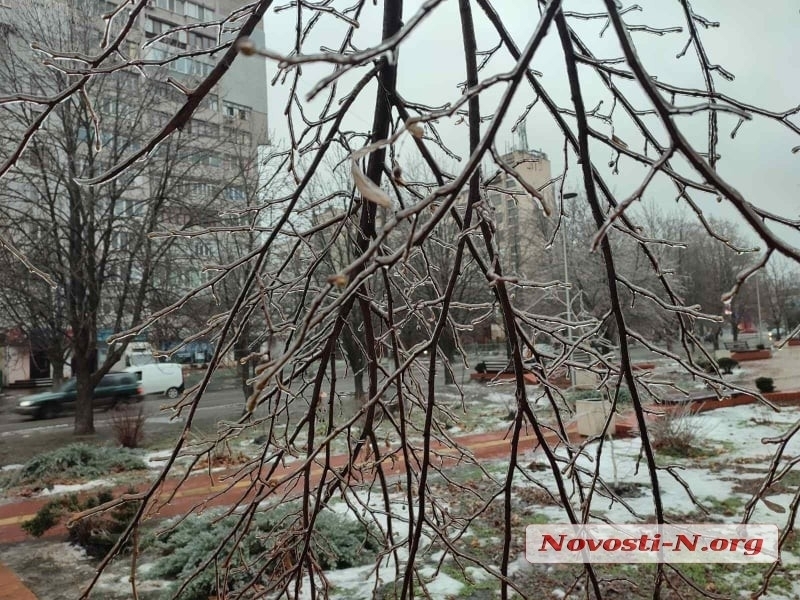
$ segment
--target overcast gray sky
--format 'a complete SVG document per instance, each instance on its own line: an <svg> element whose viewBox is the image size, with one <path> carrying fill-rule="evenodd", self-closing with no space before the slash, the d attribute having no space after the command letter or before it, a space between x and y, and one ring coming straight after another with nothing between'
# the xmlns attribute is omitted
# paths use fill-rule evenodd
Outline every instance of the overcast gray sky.
<svg viewBox="0 0 800 600"><path fill-rule="evenodd" d="M769 0L756 5L746 0L693 0L692 5L697 13L720 24L720 28L700 29L711 63L718 63L737 77L732 83L715 76L718 91L773 111L784 111L800 104L800 55L797 42L800 8L797 0ZM744 124L733 142L729 135L739 119L733 114L720 115L719 172L752 202L775 212L796 218L800 215L800 154L791 154L792 147L800 145L800 137L783 126L758 118ZM460 94L457 84L464 79L464 64L457 1L445 0L403 46L400 54L399 91L408 100L436 106L456 100ZM703 82L693 48L682 59L675 58L688 40L681 5L677 0L639 0L643 10L625 14L626 23L662 27L681 26L684 32L659 36L633 32L640 57L651 74L668 83L703 88ZM561 106L569 106L569 93L560 46L553 26L532 65L543 73L542 82ZM551 158L554 175L563 169L563 137L541 102L527 117L527 134L530 146L545 151ZM534 1L502 0L494 3L519 46L524 46L539 19ZM268 15L265 26L268 49L288 53L294 44L294 9ZM596 56L609 58L621 55L611 27L599 38L605 20L573 22ZM369 2L353 41L360 49L379 42L383 3L375 6ZM624 196L637 187L647 171L630 161L621 161L618 175L605 168L606 177L618 195ZM289 85L270 87L270 124L278 145L288 137L284 112ZM305 53L318 52L321 46L337 47L345 27L329 17L322 20L303 48ZM463 157L468 154L467 129L455 119L439 122L441 134L451 149ZM534 98L530 88L523 85L497 142L501 151L514 140L510 128L521 110ZM369 131L374 88L366 92L346 128ZM705 150L706 116L681 117L681 128L701 150ZM645 195L648 201L674 207L675 188L663 178L654 182ZM499 38L476 4L473 9L480 49L489 49ZM604 99L604 111L609 107L609 97L595 78L585 77L583 84L589 107ZM613 133L641 152L644 142L626 119L619 119ZM330 72L330 65L304 67L301 89L307 90L322 76ZM502 49L481 74L482 78L507 70L513 63ZM491 115L504 87L498 86L481 96L482 113ZM596 0L565 2L566 10L603 11L603 3ZM640 108L650 108L636 85L620 82ZM706 198L703 208L732 218L732 208ZM595 163L605 165L613 155L610 149L594 145ZM405 21L420 8L420 1L405 1ZM571 168L568 186L580 188L576 169ZM337 93L340 98L356 76L345 78ZM591 125L610 134L610 127L594 120ZM412 153L411 144L400 144L400 155ZM800 244L798 236L783 231L795 246ZM274 62L266 66L272 76L276 71ZM340 9L351 3L336 3Z"/></svg>

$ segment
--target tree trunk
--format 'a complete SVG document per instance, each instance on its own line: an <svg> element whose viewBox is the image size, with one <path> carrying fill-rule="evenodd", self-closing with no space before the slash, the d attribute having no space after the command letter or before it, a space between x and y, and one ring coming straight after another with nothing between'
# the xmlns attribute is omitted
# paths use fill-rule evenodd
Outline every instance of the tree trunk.
<svg viewBox="0 0 800 600"><path fill-rule="evenodd" d="M364 399L365 395L363 376L366 365L365 359L355 339L351 330L354 326L351 320L350 327L346 327L342 330L341 337L342 346L344 351L347 362L353 372L354 379L355 395L356 400L360 402ZM353 319L352 314L349 319Z"/></svg>
<svg viewBox="0 0 800 600"><path fill-rule="evenodd" d="M50 360L52 371L52 378L53 388L56 389L64 382L64 366L65 362L60 353L57 358L51 356Z"/></svg>
<svg viewBox="0 0 800 600"><path fill-rule="evenodd" d="M363 380L363 369L358 369L360 370L354 371L354 380L355 396L356 400L360 402L363 401L365 394Z"/></svg>
<svg viewBox="0 0 800 600"><path fill-rule="evenodd" d="M76 379L76 395L75 408L74 431L74 435L90 435L95 433L93 418L93 387L91 384L91 377L92 367L89 352L87 348L73 359L73 375Z"/></svg>
<svg viewBox="0 0 800 600"><path fill-rule="evenodd" d="M247 400L253 392L253 388L252 384L248 384L248 380L253 376L253 363L252 359L241 362L250 353L249 344L249 328L244 329L246 330L241 331L234 346L234 357L240 382L240 386L245 400Z"/></svg>
<svg viewBox="0 0 800 600"><path fill-rule="evenodd" d="M455 384L455 380L452 371L449 369L445 368L444 371L445 383L446 385L450 385Z"/></svg>
<svg viewBox="0 0 800 600"><path fill-rule="evenodd" d="M449 363L452 364L456 351L456 346L454 334L449 327L445 327L439 342L439 347ZM453 373L443 365L444 376L446 385L451 385L455 383Z"/></svg>

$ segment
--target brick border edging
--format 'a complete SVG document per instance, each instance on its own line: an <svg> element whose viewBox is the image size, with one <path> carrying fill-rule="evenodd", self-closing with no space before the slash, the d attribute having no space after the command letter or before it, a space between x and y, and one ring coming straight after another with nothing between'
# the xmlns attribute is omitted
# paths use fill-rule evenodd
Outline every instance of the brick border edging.
<svg viewBox="0 0 800 600"><path fill-rule="evenodd" d="M476 434L467 434L453 439L458 445L469 449L482 458L502 458L511 447L506 430ZM682 403L655 405L663 412L676 412L688 409L692 414L723 408L755 403L759 400L752 394L737 394L718 400L711 397ZM47 497L37 497L0 506L0 521L17 521L10 516L34 512L51 498ZM207 476L198 474L198 479L183 489L181 495L183 502L173 502L169 509L164 510L160 516L174 516L182 511L184 503L187 499L209 491L208 484L205 480ZM800 405L800 389L762 394L766 399L777 404ZM637 425L630 412L617 418L617 429L615 437L631 437L639 434ZM3 540L9 542L20 541L28 536L19 528L19 522L3 524L0 528L11 539ZM519 448L521 452L537 449L539 444L534 435L530 434L522 435ZM459 462L455 456L447 456L445 451L439 458L442 466ZM560 441L553 431L544 437L548 444L557 445ZM577 434L574 420L565 423L570 438ZM62 528L54 528L48 535L62 535L66 530ZM659 415L651 412L645 416L649 420L657 419ZM194 487L202 480L206 483L202 486ZM220 484L218 480L212 487ZM442 446L439 451L447 450ZM401 466L397 464L392 470ZM237 490L230 490L235 494Z"/></svg>
<svg viewBox="0 0 800 600"><path fill-rule="evenodd" d="M741 352L731 352L731 359L741 362L770 359L772 355L770 349L765 349L761 350L752 350Z"/></svg>
<svg viewBox="0 0 800 600"><path fill-rule="evenodd" d="M758 398L751 394L738 393L725 397L720 400L716 399L703 399L688 403L692 413L705 412L716 409L738 406L759 402ZM793 405L800 405L800 390L795 390L791 391L782 391L763 393L764 398L776 404ZM681 407L678 404L675 408Z"/></svg>

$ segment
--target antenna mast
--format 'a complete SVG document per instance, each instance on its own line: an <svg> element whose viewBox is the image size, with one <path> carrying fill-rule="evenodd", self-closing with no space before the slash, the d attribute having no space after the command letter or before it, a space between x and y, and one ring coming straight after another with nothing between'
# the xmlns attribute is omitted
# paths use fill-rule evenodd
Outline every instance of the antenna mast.
<svg viewBox="0 0 800 600"><path fill-rule="evenodd" d="M529 152L530 150L528 143L526 124L526 119L519 125L518 133L520 149L524 152Z"/></svg>

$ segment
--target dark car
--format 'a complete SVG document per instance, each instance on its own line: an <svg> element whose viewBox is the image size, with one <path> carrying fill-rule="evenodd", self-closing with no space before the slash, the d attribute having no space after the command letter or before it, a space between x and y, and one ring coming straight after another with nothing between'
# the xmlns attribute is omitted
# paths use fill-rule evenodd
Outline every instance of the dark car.
<svg viewBox="0 0 800 600"><path fill-rule="evenodd" d="M58 390L30 395L21 400L15 410L18 414L30 415L37 419L52 418L63 412L74 410L77 395L76 390L76 381L74 378L65 382ZM142 401L143 397L139 382L133 373L108 373L103 377L94 390L93 398L95 408L112 408L121 403Z"/></svg>

